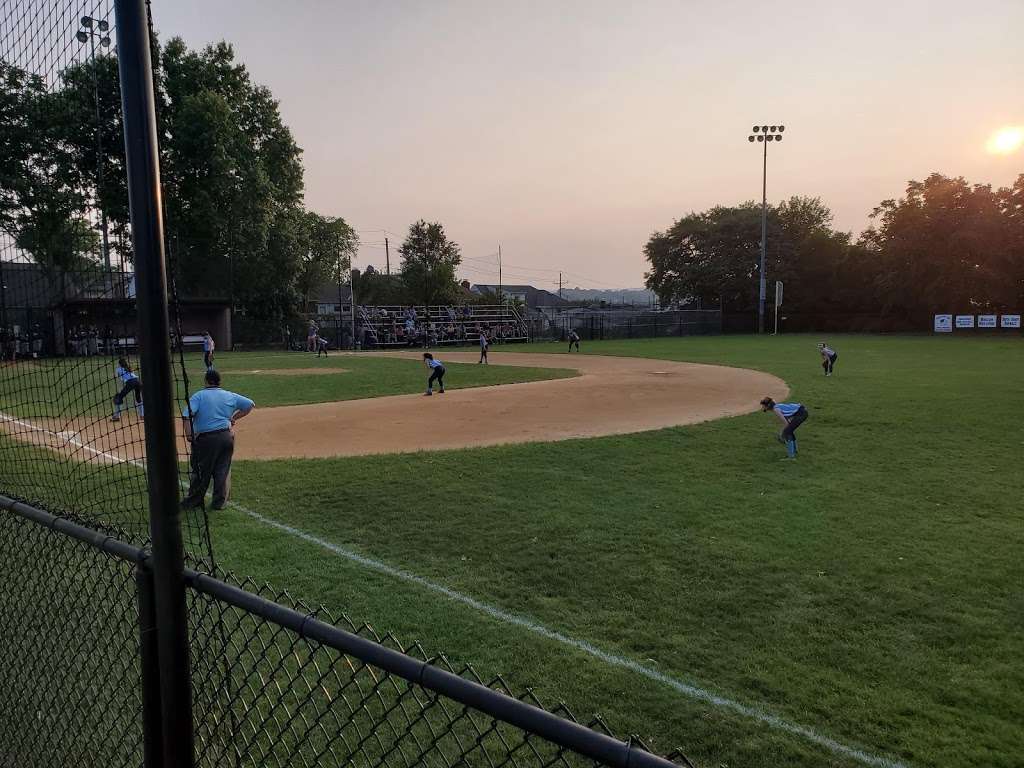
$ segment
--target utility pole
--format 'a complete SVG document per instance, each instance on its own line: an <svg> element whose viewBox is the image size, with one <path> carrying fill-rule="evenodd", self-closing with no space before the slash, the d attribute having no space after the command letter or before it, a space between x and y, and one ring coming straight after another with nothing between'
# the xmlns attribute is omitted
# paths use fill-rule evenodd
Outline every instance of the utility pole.
<svg viewBox="0 0 1024 768"><path fill-rule="evenodd" d="M562 272L559 272L559 290L558 292L559 298L563 298L563 281Z"/></svg>
<svg viewBox="0 0 1024 768"><path fill-rule="evenodd" d="M498 268L499 276L498 293L498 297L499 303L502 303L502 276L501 253L501 245L499 242L498 247Z"/></svg>
<svg viewBox="0 0 1024 768"><path fill-rule="evenodd" d="M386 273L389 278L390 276L390 266L389 245L389 241L387 237L385 237L386 263Z"/></svg>

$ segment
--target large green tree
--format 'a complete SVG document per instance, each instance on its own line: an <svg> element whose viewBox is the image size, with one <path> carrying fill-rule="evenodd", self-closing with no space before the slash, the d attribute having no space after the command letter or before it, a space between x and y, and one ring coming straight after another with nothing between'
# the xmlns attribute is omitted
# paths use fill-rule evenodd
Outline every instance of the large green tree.
<svg viewBox="0 0 1024 768"><path fill-rule="evenodd" d="M56 270L77 269L90 263L94 257L98 240L88 220L89 206L88 184L84 183L67 138L69 115L62 92L48 90L43 80L0 60L0 227L18 247L52 275Z"/></svg>
<svg viewBox="0 0 1024 768"><path fill-rule="evenodd" d="M902 199L883 201L872 214L875 224L862 235L862 245L875 256L877 290L885 309L911 316L942 312L995 310L1018 306L1021 296L1019 259L1014 259L1013 205L1006 204L1014 196L1011 190L995 191L988 185L971 185L962 177L954 178L933 174L921 182L911 180Z"/></svg>
<svg viewBox="0 0 1024 768"><path fill-rule="evenodd" d="M311 212L305 212L302 220L301 243L302 249L296 283L304 305L308 304L310 295L317 287L330 280L340 282L350 275L352 258L358 246L358 235L342 218L327 217Z"/></svg>
<svg viewBox="0 0 1024 768"><path fill-rule="evenodd" d="M448 239L443 227L440 223L421 220L412 224L400 250L402 258L401 275L410 295L426 305L456 301L460 291L456 276L456 269L461 261L461 253L458 245Z"/></svg>

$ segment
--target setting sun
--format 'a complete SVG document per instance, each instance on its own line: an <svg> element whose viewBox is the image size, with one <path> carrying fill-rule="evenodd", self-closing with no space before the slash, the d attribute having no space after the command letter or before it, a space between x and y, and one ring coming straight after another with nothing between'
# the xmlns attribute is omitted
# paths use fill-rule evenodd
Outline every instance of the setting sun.
<svg viewBox="0 0 1024 768"><path fill-rule="evenodd" d="M1024 127L1018 126L1005 127L994 133L987 144L987 148L990 153L997 154L1009 154L1021 148L1024 143Z"/></svg>

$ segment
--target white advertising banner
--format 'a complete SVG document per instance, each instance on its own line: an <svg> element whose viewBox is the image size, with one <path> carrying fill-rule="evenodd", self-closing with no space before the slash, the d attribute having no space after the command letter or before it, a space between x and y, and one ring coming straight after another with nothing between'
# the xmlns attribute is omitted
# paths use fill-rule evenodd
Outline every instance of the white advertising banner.
<svg viewBox="0 0 1024 768"><path fill-rule="evenodd" d="M975 320L974 315L957 315L955 319L955 325L957 329L975 328Z"/></svg>
<svg viewBox="0 0 1024 768"><path fill-rule="evenodd" d="M997 328L997 315L979 315L977 319L977 328Z"/></svg>
<svg viewBox="0 0 1024 768"><path fill-rule="evenodd" d="M936 314L934 317L934 332L941 333L950 333L953 329L953 316L950 314Z"/></svg>
<svg viewBox="0 0 1024 768"><path fill-rule="evenodd" d="M1010 328L1019 329L1021 326L1021 315L1017 314L1005 314L1001 316L1001 328Z"/></svg>

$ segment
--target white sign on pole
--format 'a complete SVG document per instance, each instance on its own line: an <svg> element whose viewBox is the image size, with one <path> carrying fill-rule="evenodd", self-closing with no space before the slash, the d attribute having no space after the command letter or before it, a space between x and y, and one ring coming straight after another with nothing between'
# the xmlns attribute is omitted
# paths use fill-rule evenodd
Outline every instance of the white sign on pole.
<svg viewBox="0 0 1024 768"><path fill-rule="evenodd" d="M783 302L783 281L776 281L775 286L775 307L781 307Z"/></svg>
<svg viewBox="0 0 1024 768"><path fill-rule="evenodd" d="M936 314L934 317L934 324L933 328L935 333L951 333L953 329L953 316L950 314Z"/></svg>
<svg viewBox="0 0 1024 768"><path fill-rule="evenodd" d="M978 328L997 328L997 315L979 315L977 321Z"/></svg>
<svg viewBox="0 0 1024 768"><path fill-rule="evenodd" d="M955 322L956 328L975 328L975 320L973 315L956 315Z"/></svg>
<svg viewBox="0 0 1024 768"><path fill-rule="evenodd" d="M1019 329L1021 326L1021 315L1017 314L1005 314L1001 316L1001 326L1004 328L1014 328Z"/></svg>

